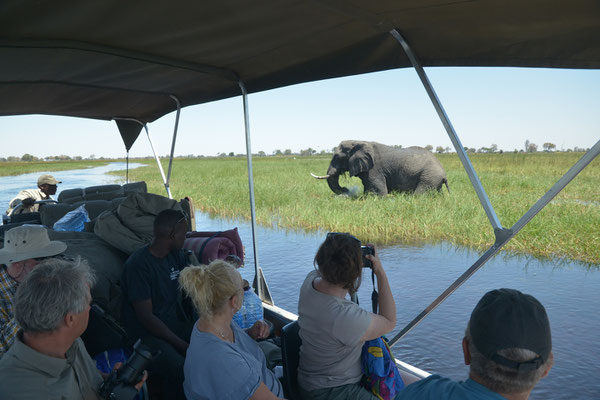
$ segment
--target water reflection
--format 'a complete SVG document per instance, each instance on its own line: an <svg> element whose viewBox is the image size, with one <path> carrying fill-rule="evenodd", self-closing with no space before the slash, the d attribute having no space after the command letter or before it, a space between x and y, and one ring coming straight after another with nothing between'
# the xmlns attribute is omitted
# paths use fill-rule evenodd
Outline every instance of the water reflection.
<svg viewBox="0 0 600 400"><path fill-rule="evenodd" d="M600 352L596 334L600 327L600 272L581 263L560 261L560 265L531 258L497 255L401 340L394 349L396 356L420 368L459 380L467 379L468 369L463 362L461 343L469 316L477 301L489 290L502 287L514 288L533 295L545 305L552 327L555 364L549 376L536 387L530 399L600 398L600 383L596 378L600 372ZM472 264L480 255L476 252L445 245L408 246L397 245L378 249L382 261L391 283L398 310L398 327L389 337L393 336L425 308ZM257 236L260 263L265 272L276 305L296 313L299 289L304 278L313 267L313 259L319 245L324 240L325 232L308 233L272 228L257 227ZM225 230L237 226L241 237L247 248L247 266L242 274L247 280L254 278L251 227L246 221L228 221L196 213L197 230ZM370 309L371 276L365 273L359 295L363 307Z"/></svg>

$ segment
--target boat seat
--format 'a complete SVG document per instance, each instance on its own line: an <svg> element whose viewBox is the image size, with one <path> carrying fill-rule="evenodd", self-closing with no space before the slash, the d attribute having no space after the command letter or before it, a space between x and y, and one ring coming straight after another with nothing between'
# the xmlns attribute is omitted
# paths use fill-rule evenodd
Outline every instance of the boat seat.
<svg viewBox="0 0 600 400"><path fill-rule="evenodd" d="M297 373L299 361L299 352L301 344L301 340L299 336L299 326L297 320L286 325L282 329L281 339L282 349L283 375L283 385L286 398L290 400L296 400L301 399L300 391L297 380Z"/></svg>

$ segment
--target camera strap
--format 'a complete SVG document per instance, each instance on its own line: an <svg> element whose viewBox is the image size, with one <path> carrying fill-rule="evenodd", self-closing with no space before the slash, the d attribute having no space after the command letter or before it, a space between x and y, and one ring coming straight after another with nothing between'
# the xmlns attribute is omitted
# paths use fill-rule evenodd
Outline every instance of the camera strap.
<svg viewBox="0 0 600 400"><path fill-rule="evenodd" d="M374 314L378 314L378 293L376 289L375 280L375 276L372 268L371 267L373 290L371 295L372 305L372 309Z"/></svg>

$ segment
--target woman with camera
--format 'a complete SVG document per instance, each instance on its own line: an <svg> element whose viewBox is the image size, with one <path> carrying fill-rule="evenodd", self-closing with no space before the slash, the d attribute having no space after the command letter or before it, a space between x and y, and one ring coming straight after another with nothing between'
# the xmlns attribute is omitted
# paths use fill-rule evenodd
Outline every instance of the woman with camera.
<svg viewBox="0 0 600 400"><path fill-rule="evenodd" d="M377 338L391 331L396 324L396 308L385 272L377 254L363 256L372 263L372 268L378 282L379 296L379 314L374 314L365 310L345 297L356 292L361 282L363 266L363 257L360 240L347 233L329 233L317 252L314 262L318 269L309 273L301 288L298 307L299 317L299 334L302 341L298 372L298 381L304 399L375 399L377 398L361 386L361 354L362 346L365 341Z"/></svg>
<svg viewBox="0 0 600 400"><path fill-rule="evenodd" d="M238 271L230 264L222 260L215 260L207 266L189 266L182 270L179 280L182 289L191 299L200 317L193 329L184 365L184 391L187 399L230 399L273 400L283 397L283 391L281 383L266 365L265 355L256 342L236 324L232 322L232 317L241 307L244 296L243 280Z"/></svg>

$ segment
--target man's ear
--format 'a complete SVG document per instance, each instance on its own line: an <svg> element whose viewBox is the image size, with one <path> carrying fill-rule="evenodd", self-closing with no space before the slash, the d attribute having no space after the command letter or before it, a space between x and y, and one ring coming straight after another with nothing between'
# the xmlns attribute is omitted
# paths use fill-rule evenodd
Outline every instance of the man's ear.
<svg viewBox="0 0 600 400"><path fill-rule="evenodd" d="M550 352L550 354L549 359L547 363L548 365L545 372L542 375L540 379L545 377L546 376L547 376L553 365L554 359L553 352Z"/></svg>
<svg viewBox="0 0 600 400"><path fill-rule="evenodd" d="M68 312L64 318L63 322L67 328L71 328L73 325L75 321L74 316L72 313Z"/></svg>
<svg viewBox="0 0 600 400"><path fill-rule="evenodd" d="M469 343L466 337L464 337L462 343L463 352L464 360L465 365L470 365L470 357L469 347Z"/></svg>

